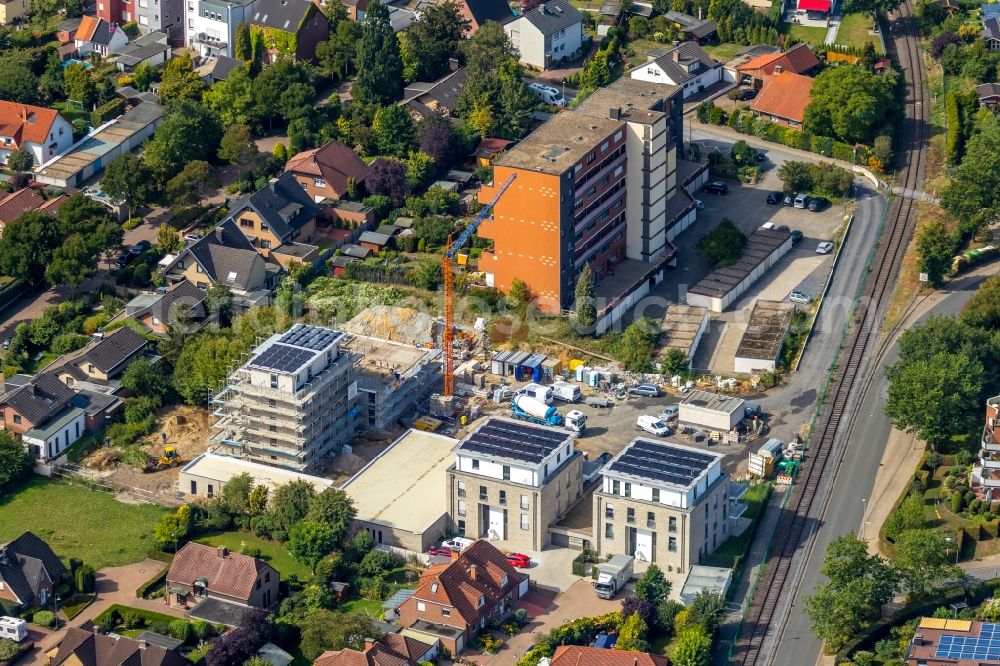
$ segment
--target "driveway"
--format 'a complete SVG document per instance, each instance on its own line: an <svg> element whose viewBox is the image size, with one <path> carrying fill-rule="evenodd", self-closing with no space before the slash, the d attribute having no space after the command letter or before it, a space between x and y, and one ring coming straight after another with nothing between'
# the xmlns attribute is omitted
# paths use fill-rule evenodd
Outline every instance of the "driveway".
<svg viewBox="0 0 1000 666"><path fill-rule="evenodd" d="M170 607L162 600L149 600L136 598L135 590L168 565L156 560L146 559L140 562L124 566L101 569L96 574L95 584L97 595L95 601L66 624L70 626L79 626L94 618L113 605L117 604L183 618L184 610ZM36 643L36 648L18 664L36 664L40 666L46 663L45 653L59 643L65 635L65 628L47 635Z"/></svg>

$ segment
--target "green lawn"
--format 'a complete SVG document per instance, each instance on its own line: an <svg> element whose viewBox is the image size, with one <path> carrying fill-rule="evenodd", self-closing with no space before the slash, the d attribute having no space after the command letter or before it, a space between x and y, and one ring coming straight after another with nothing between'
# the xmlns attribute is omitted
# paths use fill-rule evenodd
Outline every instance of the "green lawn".
<svg viewBox="0 0 1000 666"><path fill-rule="evenodd" d="M875 47L877 53L882 53L881 43L876 36L870 35L869 31L872 27L872 20L869 15L861 13L852 13L844 16L838 31L835 41L836 45L862 48L866 42L872 42Z"/></svg>
<svg viewBox="0 0 1000 666"><path fill-rule="evenodd" d="M716 59L724 63L736 56L738 52L746 47L740 44L727 43L705 45L704 49L707 53Z"/></svg>
<svg viewBox="0 0 1000 666"><path fill-rule="evenodd" d="M95 595L91 594L76 594L67 602L61 602L59 608L64 613L69 620L77 615L93 601Z"/></svg>
<svg viewBox="0 0 1000 666"><path fill-rule="evenodd" d="M123 504L105 492L91 491L84 485L33 477L8 496L0 498L0 542L9 541L28 529L47 542L65 562L72 557L79 558L96 569L109 566L118 566L142 560L155 543L152 535L154 525L167 510L160 506Z"/></svg>
<svg viewBox="0 0 1000 666"><path fill-rule="evenodd" d="M214 546L225 546L235 552L240 552L243 543L250 549L260 549L262 559L266 561L280 573L284 579L293 573L301 579L311 578L312 574L308 567L295 561L282 545L274 542L261 539L248 532L236 531L202 534L194 541Z"/></svg>
<svg viewBox="0 0 1000 666"><path fill-rule="evenodd" d="M381 619L383 613L382 602L377 600L367 600L359 598L352 598L337 606L337 611L347 614L354 613L364 613L376 619Z"/></svg>
<svg viewBox="0 0 1000 666"><path fill-rule="evenodd" d="M804 42L814 46L824 44L827 33L827 29L823 27L817 27L786 23L781 26L783 32L796 40Z"/></svg>

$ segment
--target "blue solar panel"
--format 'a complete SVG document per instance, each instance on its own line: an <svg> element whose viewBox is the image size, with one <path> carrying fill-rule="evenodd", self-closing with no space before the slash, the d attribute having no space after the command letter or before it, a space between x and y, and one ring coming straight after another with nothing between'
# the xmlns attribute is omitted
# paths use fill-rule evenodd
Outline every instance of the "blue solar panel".
<svg viewBox="0 0 1000 666"><path fill-rule="evenodd" d="M978 636L968 636L946 635L941 636L935 652L935 657L939 658L1000 661L1000 624L986 623L982 625Z"/></svg>

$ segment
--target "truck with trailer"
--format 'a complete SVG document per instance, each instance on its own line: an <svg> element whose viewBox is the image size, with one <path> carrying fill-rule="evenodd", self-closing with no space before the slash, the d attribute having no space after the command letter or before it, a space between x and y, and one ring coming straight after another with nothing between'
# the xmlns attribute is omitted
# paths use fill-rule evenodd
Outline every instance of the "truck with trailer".
<svg viewBox="0 0 1000 666"><path fill-rule="evenodd" d="M626 555L615 555L608 561L598 566L598 576L595 586L596 595L602 599L613 599L625 586L633 575L634 557Z"/></svg>
<svg viewBox="0 0 1000 666"><path fill-rule="evenodd" d="M571 410L565 418L559 413L555 407L546 404L540 400L525 394L515 395L511 403L512 414L514 418L539 424L560 427L565 427L575 432L582 434L586 426L586 415L578 410Z"/></svg>
<svg viewBox="0 0 1000 666"><path fill-rule="evenodd" d="M567 402L574 403L580 400L582 394L579 386L575 384L563 381L557 381L551 385L552 393L554 398L560 400Z"/></svg>

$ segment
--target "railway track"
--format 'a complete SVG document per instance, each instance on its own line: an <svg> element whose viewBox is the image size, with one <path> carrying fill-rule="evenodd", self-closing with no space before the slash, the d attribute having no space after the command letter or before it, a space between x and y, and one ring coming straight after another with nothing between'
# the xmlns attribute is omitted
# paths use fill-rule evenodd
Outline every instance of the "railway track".
<svg viewBox="0 0 1000 666"><path fill-rule="evenodd" d="M846 446L846 438L841 436L850 422L845 415L853 396L862 386L871 370L866 361L879 335L886 305L891 297L896 277L916 222L915 202L912 198L900 196L893 201L854 318L852 328L845 343L824 404L815 421L818 425L810 437L809 456L802 466L797 483L793 488L777 531L769 560L757 585L742 625L740 637L733 651L732 663L742 666L766 665L772 662L782 628L791 604L811 537L828 497L827 493ZM921 57L918 29L912 16L912 0L907 0L900 6L894 30L897 56L906 82L904 133L906 140L903 187L919 191L928 130L929 99Z"/></svg>

